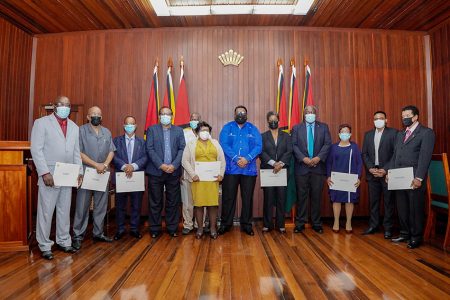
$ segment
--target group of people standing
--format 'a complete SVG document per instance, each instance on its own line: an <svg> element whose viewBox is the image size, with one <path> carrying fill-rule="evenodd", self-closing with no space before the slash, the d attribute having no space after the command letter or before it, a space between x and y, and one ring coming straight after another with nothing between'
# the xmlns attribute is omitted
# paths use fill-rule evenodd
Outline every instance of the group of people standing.
<svg viewBox="0 0 450 300"><path fill-rule="evenodd" d="M53 214L56 208L56 244L63 252L73 253L79 250L86 233L90 206L93 198L93 240L99 242L110 242L121 239L126 233L125 218L129 199L131 209L129 234L137 238L142 238L139 228L143 192L115 193L117 231L113 238L106 236L103 230L108 198L108 189L101 192L78 188L72 237L70 233L70 210L72 191L71 187L59 187L54 185L53 174L57 162L76 164L80 165L79 186L87 166L101 173L108 171L112 162L116 172L123 172L130 178L137 171L144 171L148 176L149 229L152 239L162 235L162 211L165 207L165 226L169 235L177 237L180 217L180 203L182 203L183 227L182 234L187 235L196 228L195 237L201 240L207 229L212 240L232 229L238 189L242 200L242 208L239 221L241 230L250 236L254 235L252 222L253 194L258 173L257 158L261 160L261 169L272 169L275 174L294 163L297 197L294 233L304 232L310 209L312 229L319 233L323 232L320 212L323 186L325 182L332 186L331 171L357 174L359 179L355 186L359 187L363 163L366 167L369 186L370 222L365 234L375 233L379 228L379 204L383 195L385 207L384 226L385 238L392 238L393 214L394 210L393 193L387 189L387 169L413 166L415 176L411 190L397 191L396 196L401 228L399 237L393 242L408 241L408 247L415 248L422 243L425 181L434 143L434 132L418 123L419 111L413 105L403 108L402 117L406 130L400 132L387 127L386 113L379 111L374 114L374 129L366 133L362 150L351 140L352 129L350 124L341 124L338 129L339 142L333 145L328 125L316 120L317 110L313 105L304 108L304 121L293 128L291 135L278 128L278 115L274 111L267 114L268 130L261 135L257 127L247 120L247 107L237 106L234 111L234 120L224 125L217 140L211 137L212 127L197 113L192 113L189 128L183 129L172 124L172 111L168 106L159 109L159 123L146 129L146 140L136 136L136 118L126 115L123 126L124 134L113 139L110 131L102 125L102 113L99 107L91 107L88 112L87 123L78 128L70 119L70 99L61 95L55 102L54 113L36 120L31 134L31 151L39 178L39 186L36 237L44 259L53 259L50 235ZM285 211L286 187L264 187L263 233L276 229L285 234ZM352 232L351 221L354 205L359 200L359 193L330 190L330 199L333 203L334 221L333 232L340 232L339 219L342 203L344 203L347 219L345 229L348 234ZM201 181L195 167L197 162L220 162L220 171L215 181ZM219 228L217 226L219 199L219 183L222 183L222 205ZM209 219L209 227L205 229L205 211ZM275 226L273 220L273 207L276 211Z"/></svg>

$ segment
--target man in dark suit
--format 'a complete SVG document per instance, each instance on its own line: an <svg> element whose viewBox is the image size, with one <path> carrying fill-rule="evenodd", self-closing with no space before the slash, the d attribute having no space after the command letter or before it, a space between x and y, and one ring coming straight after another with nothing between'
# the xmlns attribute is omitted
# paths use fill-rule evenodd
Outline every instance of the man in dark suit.
<svg viewBox="0 0 450 300"><path fill-rule="evenodd" d="M165 220L168 233L173 237L178 236L177 232L180 215L179 207L181 202L180 185L180 179L182 174L181 161L183 151L186 145L183 130L179 127L172 125L172 110L166 106L162 106L159 111L160 124L154 125L148 128L146 134L146 149L149 159L146 169L148 175L149 197L149 206L150 210L149 215L150 231L152 238L156 238L161 234L162 228L162 220L163 196L164 188L166 197L165 208Z"/></svg>
<svg viewBox="0 0 450 300"><path fill-rule="evenodd" d="M379 208L381 200L381 195L383 195L384 203L384 218L383 222L385 239L392 239L392 233L394 206L393 193L388 190L385 178L386 173L384 167L391 159L394 151L395 141L398 131L395 129L387 127L386 113L382 111L378 111L374 113L374 124L375 128L365 133L362 151L362 156L366 169L366 178L368 185L370 212L369 227L364 231L363 235L373 234L378 230L379 222Z"/></svg>
<svg viewBox="0 0 450 300"><path fill-rule="evenodd" d="M133 172L145 170L147 162L147 156L145 146L145 142L142 138L135 136L136 126L136 119L132 116L127 116L124 120L124 128L125 134L114 138L113 142L116 148L116 151L113 160L116 172L125 172L127 177L130 178L133 176ZM140 216L143 192L139 192L121 193L116 193L116 213L117 231L114 237L115 241L121 239L125 233L125 219L127 203L129 196L131 203L130 234L136 238L141 238L142 236L139 230Z"/></svg>
<svg viewBox="0 0 450 300"><path fill-rule="evenodd" d="M402 121L406 129L397 135L393 157L388 165L388 169L412 167L414 174L414 178L411 184L411 189L396 191L396 199L400 225L400 236L391 240L394 242L408 242L407 247L411 249L419 247L423 240L424 216L426 181L427 174L433 151L435 140L435 134L433 130L424 126L419 123L419 111L416 106L407 106L402 109Z"/></svg>
<svg viewBox="0 0 450 300"><path fill-rule="evenodd" d="M316 121L316 108L313 106L306 106L304 110L304 122L294 126L292 134L293 145L293 149L295 160L295 171L297 191L297 208L294 232L299 233L303 231L308 220L307 206L308 196L310 196L312 229L319 233L323 233L323 229L320 214L323 184L325 180L326 172L326 167L325 163L331 146L331 138L328 125L324 123Z"/></svg>

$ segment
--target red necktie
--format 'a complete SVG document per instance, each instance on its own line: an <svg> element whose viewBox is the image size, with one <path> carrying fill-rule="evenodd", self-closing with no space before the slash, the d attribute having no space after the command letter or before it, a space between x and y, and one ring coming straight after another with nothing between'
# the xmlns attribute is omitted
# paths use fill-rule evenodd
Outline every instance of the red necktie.
<svg viewBox="0 0 450 300"><path fill-rule="evenodd" d="M411 134L412 133L411 130L407 129L406 132L406 134L403 142L405 143L407 141Z"/></svg>

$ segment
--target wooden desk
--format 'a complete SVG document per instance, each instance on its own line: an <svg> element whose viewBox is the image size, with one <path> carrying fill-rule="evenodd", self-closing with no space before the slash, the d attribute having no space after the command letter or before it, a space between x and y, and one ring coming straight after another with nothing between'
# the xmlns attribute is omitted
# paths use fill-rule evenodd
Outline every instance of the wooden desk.
<svg viewBox="0 0 450 300"><path fill-rule="evenodd" d="M31 232L31 206L30 202L31 196L31 182L27 168L28 163L27 159L31 157L30 152L30 142L26 141L0 141L0 252L13 251L29 251L28 245L29 235Z"/></svg>

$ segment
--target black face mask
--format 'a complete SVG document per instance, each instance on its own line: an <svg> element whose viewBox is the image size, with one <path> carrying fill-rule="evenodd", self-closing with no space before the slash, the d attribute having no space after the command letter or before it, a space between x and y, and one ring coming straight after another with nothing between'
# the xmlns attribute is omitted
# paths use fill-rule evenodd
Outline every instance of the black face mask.
<svg viewBox="0 0 450 300"><path fill-rule="evenodd" d="M97 126L101 124L101 117L99 116L91 116L91 120L90 122L93 126Z"/></svg>
<svg viewBox="0 0 450 300"><path fill-rule="evenodd" d="M272 129L277 129L278 127L278 121L272 121L270 122L269 123L269 128Z"/></svg>
<svg viewBox="0 0 450 300"><path fill-rule="evenodd" d="M240 125L244 124L247 120L247 116L244 114L239 114L235 116L235 121Z"/></svg>
<svg viewBox="0 0 450 300"><path fill-rule="evenodd" d="M411 126L413 124L412 117L408 117L410 118L403 118L402 121L403 125L407 127Z"/></svg>

